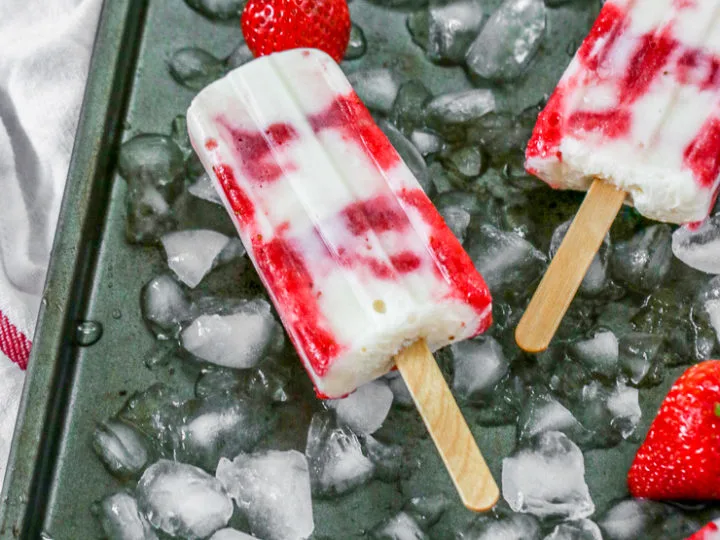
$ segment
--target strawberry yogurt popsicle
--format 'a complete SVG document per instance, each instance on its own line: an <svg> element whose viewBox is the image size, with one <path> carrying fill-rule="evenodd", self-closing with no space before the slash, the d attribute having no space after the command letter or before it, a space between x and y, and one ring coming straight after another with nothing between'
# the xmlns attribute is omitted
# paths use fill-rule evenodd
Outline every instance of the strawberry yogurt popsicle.
<svg viewBox="0 0 720 540"><path fill-rule="evenodd" d="M491 325L491 298L486 285L466 253L353 90L338 65L320 50L296 49L258 58L204 89L193 101L186 115L191 142L214 182L249 254L314 385L322 397L341 397L398 366L465 504L473 510L487 510L498 500L498 489L430 351L479 334Z"/></svg>
<svg viewBox="0 0 720 540"><path fill-rule="evenodd" d="M679 224L703 221L712 209L720 184L720 10L719 0L608 0L590 33L575 56L539 118L526 152L526 168L555 188L585 190L596 177L628 193L628 200L647 218Z"/></svg>
<svg viewBox="0 0 720 540"><path fill-rule="evenodd" d="M205 88L194 100L187 115L190 138L204 165L211 174L253 262L319 394L339 398L392 369L394 354L420 338L425 338L431 350L483 333L491 322L491 301L488 289L469 258L408 169L352 89L338 65L319 50L297 49L259 58Z"/></svg>
<svg viewBox="0 0 720 540"><path fill-rule="evenodd" d="M596 252L624 201L648 218L677 224L694 223L707 219L720 189L720 0L607 0L591 31L579 49L539 117L526 151L526 169L557 189L588 190L588 194L516 330L516 340L522 349L536 353L547 348Z"/></svg>

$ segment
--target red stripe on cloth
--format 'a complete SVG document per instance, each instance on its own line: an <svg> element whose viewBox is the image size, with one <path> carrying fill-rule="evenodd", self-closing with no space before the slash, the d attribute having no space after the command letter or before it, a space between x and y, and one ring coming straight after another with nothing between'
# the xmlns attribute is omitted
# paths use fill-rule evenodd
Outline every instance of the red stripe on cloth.
<svg viewBox="0 0 720 540"><path fill-rule="evenodd" d="M9 359L15 363L22 369L26 370L32 344L28 338L12 324L6 316L0 310L0 352L4 353Z"/></svg>

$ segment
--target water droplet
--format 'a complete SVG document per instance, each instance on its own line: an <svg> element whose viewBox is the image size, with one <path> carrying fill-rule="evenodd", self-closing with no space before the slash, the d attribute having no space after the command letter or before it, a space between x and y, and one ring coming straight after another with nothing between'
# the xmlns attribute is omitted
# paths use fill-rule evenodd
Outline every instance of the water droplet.
<svg viewBox="0 0 720 540"><path fill-rule="evenodd" d="M103 328L101 324L95 321L81 321L76 328L76 343L81 346L90 346L99 341L103 333Z"/></svg>
<svg viewBox="0 0 720 540"><path fill-rule="evenodd" d="M357 59L363 56L367 49L367 42L362 28L353 23L347 49L346 50L344 58L346 60L352 60Z"/></svg>
<svg viewBox="0 0 720 540"><path fill-rule="evenodd" d="M113 309L111 316L112 314L113 319L121 319L122 315L122 313L119 309L115 309L114 311Z"/></svg>

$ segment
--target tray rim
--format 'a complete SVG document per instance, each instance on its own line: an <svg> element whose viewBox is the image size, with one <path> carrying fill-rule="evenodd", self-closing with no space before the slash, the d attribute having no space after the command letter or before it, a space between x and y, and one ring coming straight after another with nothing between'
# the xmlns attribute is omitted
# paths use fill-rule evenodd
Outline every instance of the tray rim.
<svg viewBox="0 0 720 540"><path fill-rule="evenodd" d="M48 486L53 476L63 429L62 421L72 389L71 382L75 375L77 345L72 342L76 321L81 320L86 307L85 287L94 272L115 165L122 130L122 122L130 93L149 0L103 0L74 144L29 362L0 499L0 540L41 538L50 492Z"/></svg>

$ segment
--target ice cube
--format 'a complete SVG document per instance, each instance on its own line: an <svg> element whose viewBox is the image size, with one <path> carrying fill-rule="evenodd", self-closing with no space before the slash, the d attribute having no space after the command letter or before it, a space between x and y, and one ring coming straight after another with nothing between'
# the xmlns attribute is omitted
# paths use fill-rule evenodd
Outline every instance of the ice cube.
<svg viewBox="0 0 720 540"><path fill-rule="evenodd" d="M541 276L545 269L547 262L546 257L529 242L517 234L503 231L496 228L491 225L482 224L477 231L473 230L468 236L467 250L478 270L483 276L494 296L501 298L506 294L513 297L526 295L530 292L534 284Z"/></svg>
<svg viewBox="0 0 720 540"><path fill-rule="evenodd" d="M608 233L604 239L598 252L593 259L587 272L581 284L579 291L588 296L595 296L604 290L607 280L610 246L610 237ZM550 248L550 258L554 257L562 242L573 220L569 220L557 227L552 236Z"/></svg>
<svg viewBox="0 0 720 540"><path fill-rule="evenodd" d="M617 338L614 333L608 330L599 330L592 336L586 339L582 339L574 342L569 345L568 351L572 359L584 365L594 374L612 378L618 372L619 343Z"/></svg>
<svg viewBox="0 0 720 540"><path fill-rule="evenodd" d="M540 434L529 447L522 448L512 456L503 460L502 479L502 495L514 511L530 513L542 518L551 516L572 519L580 519L591 515L595 508L584 477L585 469L582 452L564 433L550 431Z"/></svg>
<svg viewBox="0 0 720 540"><path fill-rule="evenodd" d="M335 411L340 424L348 426L353 432L359 435L372 434L381 427L390 409L393 399L393 393L384 379L379 379L361 386L346 398L326 401L327 406Z"/></svg>
<svg viewBox="0 0 720 540"><path fill-rule="evenodd" d="M416 147L393 125L386 121L382 120L377 123L388 138L391 143L423 188L425 190L429 183L429 178L426 164L424 159Z"/></svg>
<svg viewBox="0 0 720 540"><path fill-rule="evenodd" d="M244 41L238 45L225 60L225 62L227 69L231 70L241 66L249 62L254 59L254 56L247 45Z"/></svg>
<svg viewBox="0 0 720 540"><path fill-rule="evenodd" d="M241 395L223 394L211 396L205 399L196 399L186 402L182 408L182 418L180 428L180 446L178 450L178 459L201 467L206 470L214 470L221 456L231 458L242 452L251 451L262 437L273 427L274 417L265 403Z"/></svg>
<svg viewBox="0 0 720 540"><path fill-rule="evenodd" d="M715 299L713 300L709 300L704 303L704 308L716 333L717 339L720 343L720 299Z"/></svg>
<svg viewBox="0 0 720 540"><path fill-rule="evenodd" d="M130 139L121 146L118 162L119 173L129 183L126 198L127 214L126 237L130 243L155 244L161 236L175 227L176 223L170 205L182 190L185 171L185 160L183 152L169 136L156 134L143 134Z"/></svg>
<svg viewBox="0 0 720 540"><path fill-rule="evenodd" d="M218 365L240 369L250 368L258 364L271 345L277 325L271 310L271 306L263 298L241 302L234 312L226 315L214 314L201 315L182 331L180 338L183 347L199 359Z"/></svg>
<svg viewBox="0 0 720 540"><path fill-rule="evenodd" d="M428 169L431 185L430 191L425 192L432 194L436 192L442 195L452 192L455 188L455 183L450 172L445 169L440 161L434 161L429 165ZM439 197L435 197L436 206Z"/></svg>
<svg viewBox="0 0 720 540"><path fill-rule="evenodd" d="M663 368L664 364L661 355L664 345L663 336L637 332L631 332L619 339L619 364L622 372L633 385L651 386L662 382Z"/></svg>
<svg viewBox="0 0 720 540"><path fill-rule="evenodd" d="M711 274L720 274L720 212L708 219L698 227L691 227L685 226L678 229L673 233L672 242L672 250L675 256L687 265L704 272Z"/></svg>
<svg viewBox="0 0 720 540"><path fill-rule="evenodd" d="M632 317L631 322L635 329L639 331L661 335L673 355L665 360L671 362L682 363L689 360L701 361L709 358L715 345L716 337L709 318L704 314L702 308L696 305L697 299L690 300L686 292L680 289L675 283L654 292L644 300L642 308Z"/></svg>
<svg viewBox="0 0 720 540"><path fill-rule="evenodd" d="M182 282L192 288L196 287L213 266L216 258L227 245L229 241L228 237L215 231L199 229L200 230L188 230L173 232L162 236L161 241L167 256L168 266Z"/></svg>
<svg viewBox="0 0 720 540"><path fill-rule="evenodd" d="M190 302L183 289L174 278L167 274L163 274L154 278L143 287L141 294L141 309L144 318L155 335L160 339L170 339L176 336L180 329L182 323L191 317L191 311Z"/></svg>
<svg viewBox="0 0 720 540"><path fill-rule="evenodd" d="M178 444L179 409L182 403L176 392L161 383L157 383L143 391L133 393L118 414L117 419L131 426L144 435L162 455L172 456Z"/></svg>
<svg viewBox="0 0 720 540"><path fill-rule="evenodd" d="M222 458L218 464L216 474L248 521L252 534L264 540L301 540L309 537L314 529L313 513L308 465L306 457L295 450L283 452L274 451L252 454L240 454L232 461Z"/></svg>
<svg viewBox="0 0 720 540"><path fill-rule="evenodd" d="M478 517L457 534L457 540L540 540L540 527L537 519L530 515L499 512L496 509L493 513Z"/></svg>
<svg viewBox="0 0 720 540"><path fill-rule="evenodd" d="M173 79L183 86L192 90L200 90L223 75L225 71L225 66L224 62L206 51L198 48L183 48L174 52L168 64L168 68Z"/></svg>
<svg viewBox="0 0 720 540"><path fill-rule="evenodd" d="M103 499L95 509L102 528L108 540L157 540L157 536L143 515L139 513L137 502L135 498L126 492L120 492Z"/></svg>
<svg viewBox="0 0 720 540"><path fill-rule="evenodd" d="M617 244L614 248L611 260L612 275L626 284L631 288L643 292L653 291L661 284L669 272L672 259L672 235L670 226L663 224L658 224L640 230L628 241Z"/></svg>
<svg viewBox="0 0 720 540"><path fill-rule="evenodd" d="M532 106L525 109L517 116L507 112L491 112L469 126L467 134L469 142L481 144L491 157L496 166L503 164L509 156L513 156L522 153L533 131L539 111L542 107Z"/></svg>
<svg viewBox="0 0 720 540"><path fill-rule="evenodd" d="M127 207L126 238L130 243L146 245L154 245L158 243L160 237L175 228L177 223L169 203L155 186L149 185L138 185L131 187L127 197Z"/></svg>
<svg viewBox="0 0 720 540"><path fill-rule="evenodd" d="M481 149L476 146L466 146L452 152L447 158L445 162L450 169L464 178L471 178L479 176L485 167L484 159Z"/></svg>
<svg viewBox="0 0 720 540"><path fill-rule="evenodd" d="M244 394L254 399L276 402L286 402L291 399L287 388L292 378L292 370L287 366L268 358L254 369L241 371L213 366L203 370L196 382L195 389L195 396L202 398L217 395L234 394Z"/></svg>
<svg viewBox="0 0 720 540"><path fill-rule="evenodd" d="M440 129L470 123L495 110L496 106L495 96L491 90L485 89L468 90L444 94L434 98L426 106L426 114L429 125Z"/></svg>
<svg viewBox="0 0 720 540"><path fill-rule="evenodd" d="M661 503L640 499L631 499L619 502L610 508L598 522L604 537L608 540L635 540L641 538L661 538L658 536L649 536L652 527L657 524L661 524L669 514L669 507Z"/></svg>
<svg viewBox="0 0 720 540"><path fill-rule="evenodd" d="M367 482L373 475L374 465L362 452L360 443L356 435L346 427L336 427L331 417L322 413L314 414L308 433L305 453L310 467L310 475L314 495L339 495L350 491Z"/></svg>
<svg viewBox="0 0 720 540"><path fill-rule="evenodd" d="M395 100L399 90L400 82L398 78L391 70L384 68L378 68L374 69L357 71L348 75L348 79L356 92L368 109L384 113L389 113Z"/></svg>
<svg viewBox="0 0 720 540"><path fill-rule="evenodd" d="M188 5L205 16L211 19L224 20L233 18L238 19L245 4L244 0L185 0Z"/></svg>
<svg viewBox="0 0 720 540"><path fill-rule="evenodd" d="M381 480L389 482L395 481L401 478L406 471L405 467L406 459L405 453L402 447L398 445L388 444L383 444L368 434L363 439L363 446L366 454L375 467L375 476Z"/></svg>
<svg viewBox="0 0 720 540"><path fill-rule="evenodd" d="M639 404L639 393L637 388L633 388L620 383L618 383L607 399L607 407L612 419L611 426L620 433L624 440L634 433L641 418L642 413Z"/></svg>
<svg viewBox="0 0 720 540"><path fill-rule="evenodd" d="M345 53L344 60L354 60L362 57L365 53L367 49L367 42L363 31L361 27L354 23L353 22L351 29L348 45Z"/></svg>
<svg viewBox="0 0 720 540"><path fill-rule="evenodd" d="M435 133L429 130L423 129L414 129L410 135L410 140L422 155L425 156L439 152L443 147L443 140Z"/></svg>
<svg viewBox="0 0 720 540"><path fill-rule="evenodd" d="M592 381L582 389L580 401L577 405L576 414L583 425L595 433L594 445L602 447L610 447L629 437L635 430L641 418L638 389L630 387L621 382L617 382L614 386L608 387L597 381Z"/></svg>
<svg viewBox="0 0 720 540"><path fill-rule="evenodd" d="M441 209L440 213L446 223L458 240L462 243L464 242L466 233L471 221L471 214L462 208L457 206L448 206Z"/></svg>
<svg viewBox="0 0 720 540"><path fill-rule="evenodd" d="M426 50L429 58L433 61L459 63L463 61L468 48L478 34L483 21L483 11L479 2L475 0L454 0L449 2L440 0L431 0L428 12L429 18L428 38Z"/></svg>
<svg viewBox="0 0 720 540"><path fill-rule="evenodd" d="M427 530L436 524L440 519L444 513L452 504L451 498L441 492L412 497L403 507L403 511L413 518L423 530Z"/></svg>
<svg viewBox="0 0 720 540"><path fill-rule="evenodd" d="M378 526L371 532L371 538L379 540L425 540L428 538L415 520L405 512L401 512Z"/></svg>
<svg viewBox="0 0 720 540"><path fill-rule="evenodd" d="M423 83L417 80L411 80L402 84L399 89L390 114L390 120L404 135L408 136L414 130L420 128L424 125L425 115L425 106L432 97L430 92Z"/></svg>
<svg viewBox="0 0 720 540"><path fill-rule="evenodd" d="M139 475L147 463L149 458L148 445L146 440L143 436L128 425L120 421L112 419L98 425L93 434L93 448L108 470L113 474L122 478Z"/></svg>
<svg viewBox="0 0 720 540"><path fill-rule="evenodd" d="M144 183L151 184L159 190L164 198L171 199L179 194L185 170L184 156L181 150L173 139L165 135L155 134L141 134L127 141L121 146L118 161L118 169L121 176L127 180L138 179Z"/></svg>
<svg viewBox="0 0 720 540"><path fill-rule="evenodd" d="M222 529L214 533L212 537L208 540L259 540L255 537L247 534L236 530L237 529L225 528L227 529Z"/></svg>
<svg viewBox="0 0 720 540"><path fill-rule="evenodd" d="M467 52L466 63L471 72L485 79L496 81L509 81L519 78L524 72L540 46L546 27L546 9L543 0L505 0L491 16Z"/></svg>
<svg viewBox="0 0 720 540"><path fill-rule="evenodd" d="M193 184L188 187L189 193L196 197L221 206L222 201L209 176L205 171L197 178Z"/></svg>
<svg viewBox="0 0 720 540"><path fill-rule="evenodd" d="M461 399L471 401L483 401L491 395L497 384L507 373L509 369L509 364L499 343L493 337L480 337L454 344L451 347L454 368L453 389Z"/></svg>
<svg viewBox="0 0 720 540"><path fill-rule="evenodd" d="M434 202L439 210L449 206L457 206L462 208L472 215L484 215L483 211L486 210L487 204L486 200L481 202L477 195L470 192L458 190L451 190L435 197Z"/></svg>
<svg viewBox="0 0 720 540"><path fill-rule="evenodd" d="M232 501L218 480L197 467L173 461L161 460L146 469L138 484L136 491L139 509L148 519L153 526L173 536L181 536L191 539L205 538L226 525L233 513Z"/></svg>
<svg viewBox="0 0 720 540"><path fill-rule="evenodd" d="M601 532L598 526L593 522L583 518L582 520L566 522L560 524L555 527L550 534L545 537L544 540L603 540Z"/></svg>
<svg viewBox="0 0 720 540"><path fill-rule="evenodd" d="M546 393L533 393L525 406L522 410L518 419L519 438L525 440L530 439L542 433L550 431L557 431L565 433L568 437L577 442L585 436L585 430L572 413L551 395Z"/></svg>
<svg viewBox="0 0 720 540"><path fill-rule="evenodd" d="M406 26L411 36L412 41L417 45L424 50L426 51L429 32L429 14L427 9L420 9L409 14L406 21Z"/></svg>

